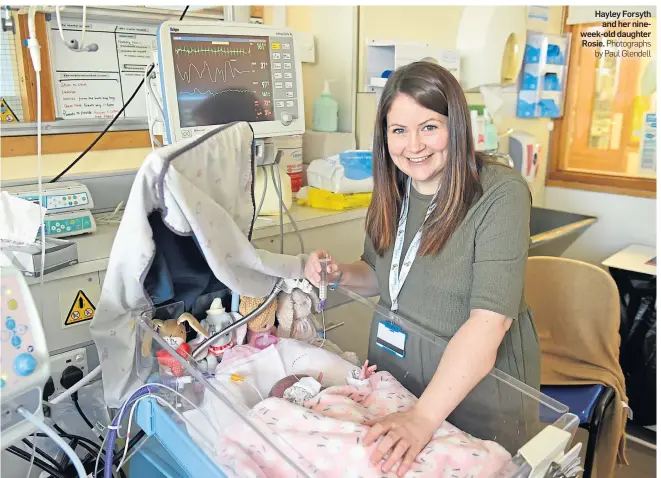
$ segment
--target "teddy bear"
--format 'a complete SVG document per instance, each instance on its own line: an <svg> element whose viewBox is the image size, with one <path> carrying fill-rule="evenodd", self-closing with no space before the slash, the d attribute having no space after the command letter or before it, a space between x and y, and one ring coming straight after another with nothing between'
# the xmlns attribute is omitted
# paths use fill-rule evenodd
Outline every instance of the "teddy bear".
<svg viewBox="0 0 661 478"><path fill-rule="evenodd" d="M284 290L278 295L278 308L276 313L278 320L277 336L281 338L291 338L321 347L340 356L355 365L359 364L355 352L344 352L336 345L329 340L319 336L314 318L313 310L318 310L319 300L310 283L306 281L301 281Z"/></svg>
<svg viewBox="0 0 661 478"><path fill-rule="evenodd" d="M275 335L275 322L277 305L277 301L273 300L262 313L247 323L248 329L247 334L248 344L259 349L264 349L274 344L278 343L279 339ZM240 314L244 317L252 312L262 305L266 300L266 298L254 298L241 295L239 309Z"/></svg>
<svg viewBox="0 0 661 478"><path fill-rule="evenodd" d="M187 358L191 352L191 347L186 341L186 330L184 324L186 321L196 332L202 336L207 337L207 333L200 325L196 318L189 313L183 313L176 319L161 320L157 319L152 321L153 327L160 337L182 357ZM155 355L163 373L179 377L183 376L183 368L177 360L169 351L163 349L157 351ZM141 351L143 357L147 357L151 354L152 342L152 334L145 334L142 344Z"/></svg>

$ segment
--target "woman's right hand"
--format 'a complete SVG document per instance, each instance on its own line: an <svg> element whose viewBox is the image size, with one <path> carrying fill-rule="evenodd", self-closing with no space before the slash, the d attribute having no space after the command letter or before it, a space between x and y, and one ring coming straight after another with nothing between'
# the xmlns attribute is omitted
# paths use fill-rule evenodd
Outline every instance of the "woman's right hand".
<svg viewBox="0 0 661 478"><path fill-rule="evenodd" d="M319 259L327 257L330 259L328 264L327 273L329 275L334 274L339 270L339 266L330 255L327 251L319 249L310 254L305 265L305 270L304 270L306 279L312 283L315 287L319 287L321 268L321 263ZM329 282L334 282L329 279Z"/></svg>

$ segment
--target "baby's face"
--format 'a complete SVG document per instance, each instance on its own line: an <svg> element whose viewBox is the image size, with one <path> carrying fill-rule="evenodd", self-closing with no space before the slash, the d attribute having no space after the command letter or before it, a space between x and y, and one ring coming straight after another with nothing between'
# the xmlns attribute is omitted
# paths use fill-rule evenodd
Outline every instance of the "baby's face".
<svg viewBox="0 0 661 478"><path fill-rule="evenodd" d="M297 376L291 375L279 380L272 388L269 397L283 398L285 390L293 385L293 384L298 382L300 378L308 376L306 375L299 375Z"/></svg>
<svg viewBox="0 0 661 478"><path fill-rule="evenodd" d="M285 390L286 390L296 383L301 379L305 377L309 377L309 375L301 374L295 375L290 375L280 380L272 387L269 397L283 398ZM320 373L316 380L317 380L320 384L324 373ZM322 386L322 391L324 388Z"/></svg>

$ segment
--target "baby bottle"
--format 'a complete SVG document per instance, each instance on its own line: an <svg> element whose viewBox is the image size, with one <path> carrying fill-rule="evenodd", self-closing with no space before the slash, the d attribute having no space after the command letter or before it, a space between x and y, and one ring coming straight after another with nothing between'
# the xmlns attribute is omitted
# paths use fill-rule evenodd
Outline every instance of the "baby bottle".
<svg viewBox="0 0 661 478"><path fill-rule="evenodd" d="M206 320L209 334L211 335L222 330L233 323L233 318L223 307L220 298L215 298L207 312ZM230 332L222 336L209 347L209 353L217 357L222 355L222 353L233 345Z"/></svg>

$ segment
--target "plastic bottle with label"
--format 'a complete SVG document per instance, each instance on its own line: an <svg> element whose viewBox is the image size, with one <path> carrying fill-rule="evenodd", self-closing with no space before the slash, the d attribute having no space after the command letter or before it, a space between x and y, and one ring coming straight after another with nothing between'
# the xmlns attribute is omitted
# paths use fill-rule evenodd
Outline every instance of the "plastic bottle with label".
<svg viewBox="0 0 661 478"><path fill-rule="evenodd" d="M276 138L275 142L277 150L281 151L280 165L286 172L290 179L291 185L291 190L294 194L299 191L303 184L303 156L302 152L303 146L303 142L302 135L293 135Z"/></svg>
<svg viewBox="0 0 661 478"><path fill-rule="evenodd" d="M321 96L315 101L314 105L313 124L312 128L314 131L325 132L336 132L338 129L338 120L339 104L331 95L328 79L326 80L324 86Z"/></svg>

